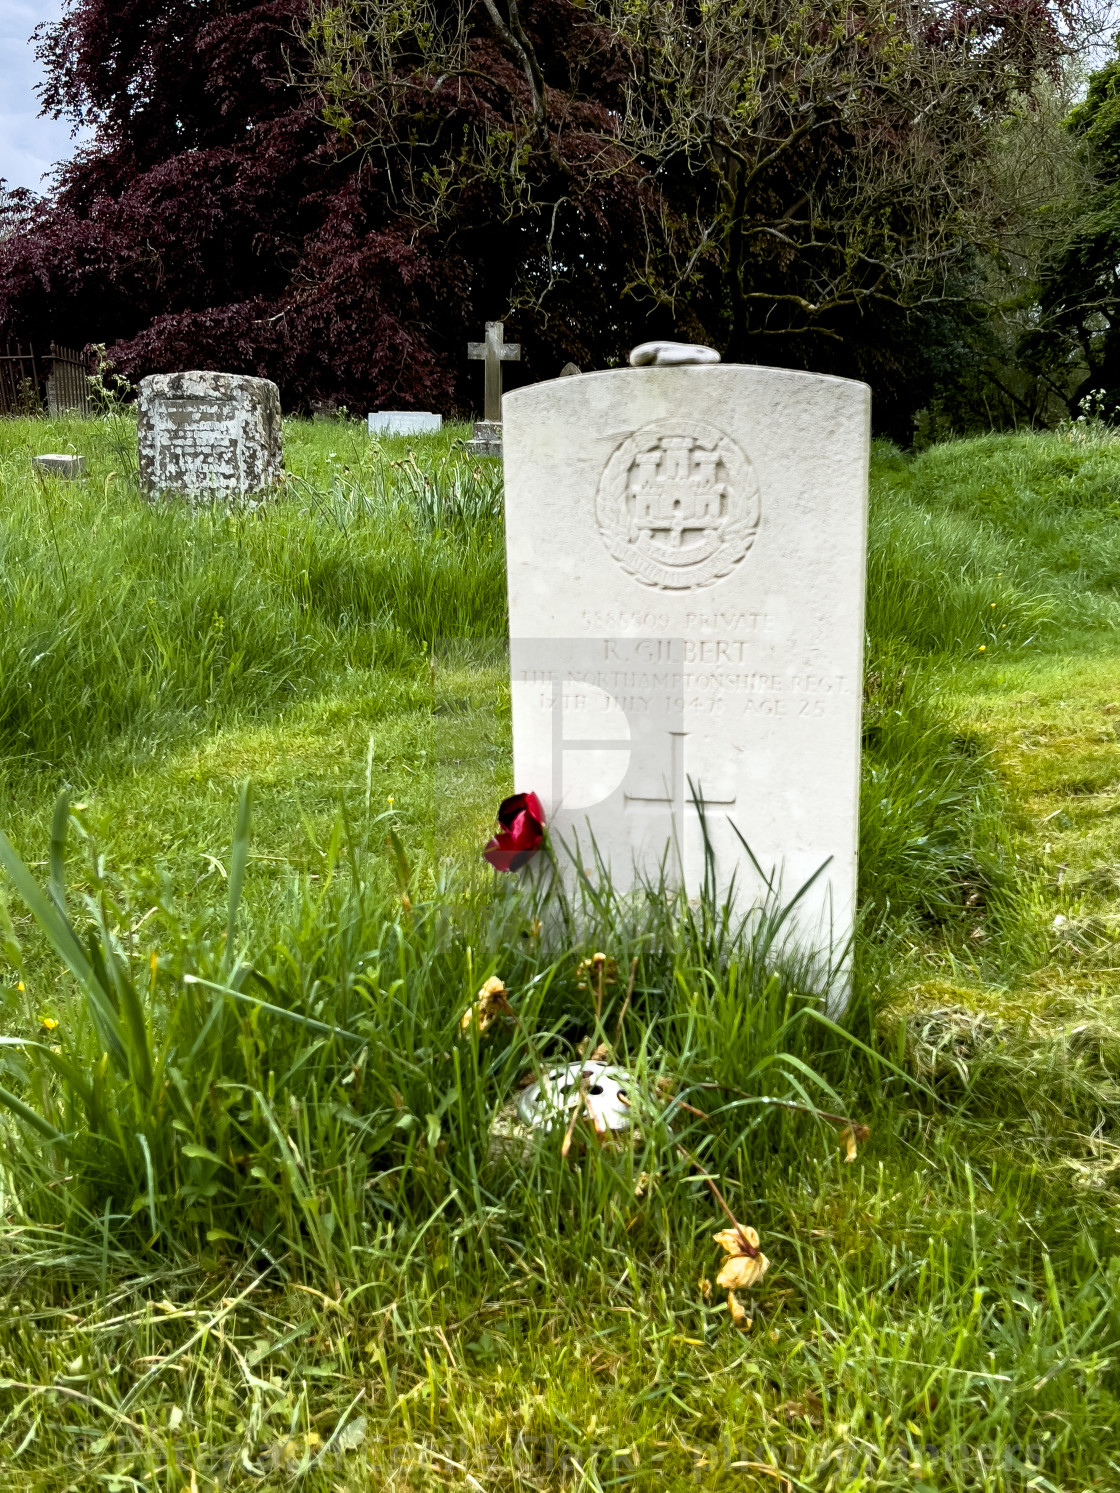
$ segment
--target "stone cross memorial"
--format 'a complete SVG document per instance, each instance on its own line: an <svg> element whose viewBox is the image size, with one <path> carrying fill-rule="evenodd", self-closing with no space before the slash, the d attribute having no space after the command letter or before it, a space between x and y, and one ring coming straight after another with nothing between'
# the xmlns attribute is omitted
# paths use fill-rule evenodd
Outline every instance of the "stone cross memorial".
<svg viewBox="0 0 1120 1493"><path fill-rule="evenodd" d="M501 364L506 361L521 361L521 344L504 342L504 322L487 322L485 326L485 341L468 343L468 359L484 361L484 421L489 423L502 422L502 377Z"/></svg>
<svg viewBox="0 0 1120 1493"><path fill-rule="evenodd" d="M282 462L281 410L277 386L268 380L207 370L145 377L138 387L138 458L141 487L150 496L165 494L206 497L215 495L240 496L262 492L278 481Z"/></svg>
<svg viewBox="0 0 1120 1493"><path fill-rule="evenodd" d="M763 367L720 364L713 350L652 343L631 355L635 366L527 386L506 396L504 435L515 789L539 794L553 835L593 868L592 840L619 888L664 871L696 894L703 884L707 840L721 896L734 886L740 912L770 897L786 903L815 875L788 924L797 942L828 957L840 982L855 909L870 389L859 382Z"/></svg>

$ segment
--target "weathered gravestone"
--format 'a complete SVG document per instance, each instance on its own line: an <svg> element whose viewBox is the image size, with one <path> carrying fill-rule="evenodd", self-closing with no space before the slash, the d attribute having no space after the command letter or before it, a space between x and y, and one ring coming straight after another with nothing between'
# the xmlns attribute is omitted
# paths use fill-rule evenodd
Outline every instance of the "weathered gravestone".
<svg viewBox="0 0 1120 1493"><path fill-rule="evenodd" d="M720 365L630 367L537 384L506 395L504 435L515 789L539 794L552 831L592 866L591 836L617 887L629 887L637 874L683 876L690 893L701 890L705 863L700 798L721 895L734 883L741 910L766 896L753 856L785 901L820 871L790 922L803 944L838 954L851 933L855 902L870 391L860 382L767 368Z"/></svg>
<svg viewBox="0 0 1120 1493"><path fill-rule="evenodd" d="M245 495L264 491L278 481L282 462L281 414L278 387L269 380L217 372L195 371L146 377L140 382L138 400L138 449L140 486L148 495L177 494L190 496Z"/></svg>

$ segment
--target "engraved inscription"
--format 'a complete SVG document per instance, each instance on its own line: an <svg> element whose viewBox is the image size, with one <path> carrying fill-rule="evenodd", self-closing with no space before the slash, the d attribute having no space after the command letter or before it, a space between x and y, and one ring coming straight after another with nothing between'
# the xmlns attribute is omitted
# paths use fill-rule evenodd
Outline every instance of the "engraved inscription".
<svg viewBox="0 0 1120 1493"><path fill-rule="evenodd" d="M695 589L725 577L740 563L755 541L761 516L759 486L749 459L726 434L702 421L677 420L646 426L621 442L609 458L600 481L596 503L597 522L607 548L622 568L646 585L665 590Z"/></svg>
<svg viewBox="0 0 1120 1493"><path fill-rule="evenodd" d="M564 676L571 684L603 691L615 699L629 717L669 711L720 719L757 716L808 721L833 717L832 702L852 695L854 682L842 675L818 671L789 672L751 666L752 642L746 638L714 639L605 639L598 645L601 652L597 662L567 668Z"/></svg>

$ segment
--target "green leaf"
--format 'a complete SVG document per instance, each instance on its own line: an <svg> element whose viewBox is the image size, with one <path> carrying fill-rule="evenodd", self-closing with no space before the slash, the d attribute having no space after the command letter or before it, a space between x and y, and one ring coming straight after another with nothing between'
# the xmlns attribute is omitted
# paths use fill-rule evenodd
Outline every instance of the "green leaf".
<svg viewBox="0 0 1120 1493"><path fill-rule="evenodd" d="M403 845L395 830L390 828L388 834L388 838L393 854L397 877L402 893L408 893L411 877L411 871Z"/></svg>
<svg viewBox="0 0 1120 1493"><path fill-rule="evenodd" d="M144 1156L146 1174L148 1186L147 1201L149 1217L153 1238L157 1237L160 1231L156 1215L156 1194L153 1163L147 1137L142 1133L138 1133L137 1138Z"/></svg>
<svg viewBox="0 0 1120 1493"><path fill-rule="evenodd" d="M69 921L43 892L4 834L0 830L0 862L34 917L49 939L56 953L83 988L100 1032L119 1067L127 1073L128 1067L121 1026L104 986L100 983L75 931Z"/></svg>
<svg viewBox="0 0 1120 1493"><path fill-rule="evenodd" d="M182 1146L182 1155L191 1159L204 1160L230 1170L228 1163L224 1161L217 1155L203 1146L192 1143Z"/></svg>
<svg viewBox="0 0 1120 1493"><path fill-rule="evenodd" d="M55 1070L61 1078L75 1090L88 1112L93 1098L93 1091L91 1086L77 1068L67 1059L60 1054L53 1052L48 1045L34 1040L0 1036L0 1045L34 1050L43 1054L44 1058Z"/></svg>
<svg viewBox="0 0 1120 1493"><path fill-rule="evenodd" d="M119 975L117 983L117 992L130 1041L130 1067L134 1081L142 1093L146 1104L151 1104L153 1085L153 1071L152 1056L147 1025L142 1005L133 982L127 975Z"/></svg>
<svg viewBox="0 0 1120 1493"><path fill-rule="evenodd" d="M64 790L56 801L53 812L49 856L50 873L48 886L50 894L61 916L66 917L66 895L65 850L69 820L69 794Z"/></svg>
<svg viewBox="0 0 1120 1493"><path fill-rule="evenodd" d="M50 1142L65 1146L69 1144L68 1137L54 1127L42 1116L8 1091L0 1086L0 1104L4 1105L42 1137Z"/></svg>

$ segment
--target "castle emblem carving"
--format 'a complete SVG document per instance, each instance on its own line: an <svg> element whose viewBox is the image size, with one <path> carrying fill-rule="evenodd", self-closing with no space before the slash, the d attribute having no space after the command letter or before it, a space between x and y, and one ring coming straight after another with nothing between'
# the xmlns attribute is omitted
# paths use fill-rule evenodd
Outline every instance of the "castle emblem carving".
<svg viewBox="0 0 1120 1493"><path fill-rule="evenodd" d="M639 430L618 445L605 466L596 498L596 517L607 548L623 569L645 584L661 589L689 589L708 585L732 572L751 548L760 522L760 491L750 460L728 436L704 421L662 421Z"/></svg>

